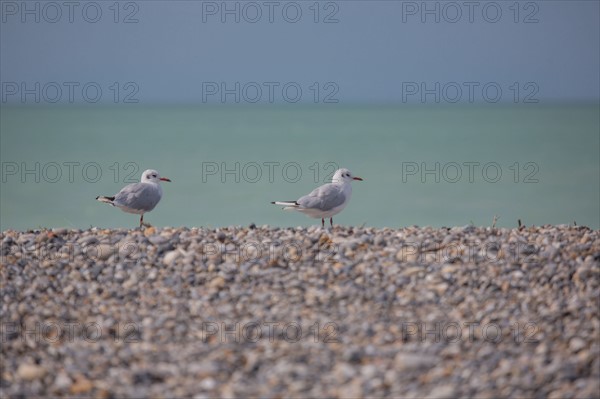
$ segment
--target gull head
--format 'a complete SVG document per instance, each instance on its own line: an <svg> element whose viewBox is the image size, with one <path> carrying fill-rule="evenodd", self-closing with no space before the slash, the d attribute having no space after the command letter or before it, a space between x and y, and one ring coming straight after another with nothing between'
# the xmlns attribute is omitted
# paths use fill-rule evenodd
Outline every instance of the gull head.
<svg viewBox="0 0 600 399"><path fill-rule="evenodd" d="M351 171L345 168L342 168L337 170L333 176L332 181L334 183L349 183L353 180L357 180L362 181L363 179L359 177L354 176Z"/></svg>
<svg viewBox="0 0 600 399"><path fill-rule="evenodd" d="M171 182L171 180L165 177L161 177L157 170L149 169L144 171L141 177L141 182L144 183L152 183L159 184L160 181L166 181Z"/></svg>

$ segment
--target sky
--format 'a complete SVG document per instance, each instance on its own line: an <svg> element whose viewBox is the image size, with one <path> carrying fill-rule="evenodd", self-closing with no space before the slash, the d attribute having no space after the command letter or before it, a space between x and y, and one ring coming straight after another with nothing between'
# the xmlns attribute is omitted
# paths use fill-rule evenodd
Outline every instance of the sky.
<svg viewBox="0 0 600 399"><path fill-rule="evenodd" d="M600 96L600 9L598 1L449 1L225 1L102 1L91 2L1 1L0 6L0 58L1 104L269 104L273 103L362 104L397 103L426 104L453 103L520 103L597 102Z"/></svg>

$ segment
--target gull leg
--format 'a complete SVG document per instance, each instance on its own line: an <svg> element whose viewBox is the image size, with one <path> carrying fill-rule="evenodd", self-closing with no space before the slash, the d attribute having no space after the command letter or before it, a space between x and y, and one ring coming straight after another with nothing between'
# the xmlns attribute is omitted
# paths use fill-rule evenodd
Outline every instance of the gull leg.
<svg viewBox="0 0 600 399"><path fill-rule="evenodd" d="M330 224L333 229L333 220L331 216L330 218Z"/></svg>
<svg viewBox="0 0 600 399"><path fill-rule="evenodd" d="M322 218L322 226L324 229L324 218Z"/></svg>
<svg viewBox="0 0 600 399"><path fill-rule="evenodd" d="M151 227L151 224L147 223L146 224L143 220L143 213L140 218L140 230L143 227Z"/></svg>

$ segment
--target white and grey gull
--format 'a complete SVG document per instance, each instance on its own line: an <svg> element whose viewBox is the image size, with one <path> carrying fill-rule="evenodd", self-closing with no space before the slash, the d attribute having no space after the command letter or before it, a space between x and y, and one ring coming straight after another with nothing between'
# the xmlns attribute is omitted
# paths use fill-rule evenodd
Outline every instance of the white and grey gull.
<svg viewBox="0 0 600 399"><path fill-rule="evenodd" d="M145 225L143 219L145 213L152 211L161 199L163 191L160 182L163 181L171 182L171 180L165 177L161 177L157 170L149 169L143 172L140 182L127 185L123 188L114 196L97 196L96 200L107 203L119 208L124 212L136 214L140 214L140 228Z"/></svg>
<svg viewBox="0 0 600 399"><path fill-rule="evenodd" d="M330 224L333 228L333 217L344 209L347 205L350 199L352 192L351 182L354 180L362 181L364 179L354 176L347 168L340 168L333 175L332 182L321 186L315 189L310 193L302 197L295 201L275 201L270 203L284 206L283 210L294 210L305 214L314 218L321 218L323 228L325 223L325 218L330 218Z"/></svg>

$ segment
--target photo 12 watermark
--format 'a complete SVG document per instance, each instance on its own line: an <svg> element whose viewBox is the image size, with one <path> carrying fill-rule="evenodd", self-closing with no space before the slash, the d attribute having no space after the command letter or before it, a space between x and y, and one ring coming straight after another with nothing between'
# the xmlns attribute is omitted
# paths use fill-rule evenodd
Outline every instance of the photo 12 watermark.
<svg viewBox="0 0 600 399"><path fill-rule="evenodd" d="M301 1L297 2L291 1L202 1L202 24L219 23L223 24L232 23L238 24L242 23L249 24L265 23L267 24L282 23L295 24L303 22L311 22L315 24L336 24L340 22L340 2L326 1Z"/></svg>
<svg viewBox="0 0 600 399"><path fill-rule="evenodd" d="M460 23L475 24L495 24L507 21L516 24L536 24L540 22L540 2L523 1L410 1L401 1L401 23L440 24L456 24Z"/></svg>
<svg viewBox="0 0 600 399"><path fill-rule="evenodd" d="M402 183L419 182L423 184L432 183L448 183L452 184L457 183L470 183L483 182L493 184L495 183L506 182L532 184L541 182L539 174L540 168L538 163L532 161L520 162L515 162L511 164L505 164L494 161L483 162L477 161L424 162L409 161L401 162L401 179Z"/></svg>
<svg viewBox="0 0 600 399"><path fill-rule="evenodd" d="M211 242L202 244L200 251L200 257L203 262L208 263L213 262L222 263L226 262L234 264L257 264L264 260L270 265L286 265L306 261L323 264L337 262L336 257L340 252L340 245L326 240L320 240L315 247L307 248L304 242L295 240L275 241L264 242L256 240L249 240L243 243L237 243L231 242L227 243Z"/></svg>
<svg viewBox="0 0 600 399"><path fill-rule="evenodd" d="M303 340L308 340L317 343L341 343L339 335L340 329L337 322L329 321L324 323L316 322L309 325L304 324L294 321L289 322L275 321L252 321L244 323L236 322L218 322L209 321L201 323L202 334L204 342L213 343L255 343L261 341L269 342L282 341L289 343L296 343Z"/></svg>
<svg viewBox="0 0 600 399"><path fill-rule="evenodd" d="M2 81L0 85L1 89L1 102L5 104L9 103L32 104L67 104L82 103L86 104L109 103L136 104L140 102L140 85L134 81L122 82L115 81L107 84L91 81L82 82L76 81L53 81L49 82L31 81Z"/></svg>
<svg viewBox="0 0 600 399"><path fill-rule="evenodd" d="M90 161L72 161L52 161L48 162L30 161L4 161L0 163L0 177L2 183L19 183L23 184L34 183L98 183L104 178L116 183L139 183L142 170L138 163L130 161L121 162L117 161L110 164L102 162Z"/></svg>
<svg viewBox="0 0 600 399"><path fill-rule="evenodd" d="M330 81L324 83L316 81L309 84L305 84L293 81L280 82L278 81L266 81L260 82L254 81L248 82L232 81L228 82L222 81L206 81L201 84L202 103L219 103L223 104L228 103L233 104L246 103L250 104L261 103L286 103L291 104L305 102L329 104L336 104L340 102L339 95L340 87L338 83Z"/></svg>
<svg viewBox="0 0 600 399"><path fill-rule="evenodd" d="M491 104L506 102L529 104L536 104L540 102L538 95L540 88L537 82L531 81L523 82L515 81L508 84L492 81L483 82L475 81L452 81L448 82L432 81L402 81L401 86L402 103L438 104L443 103L453 104L458 103L476 103L480 102Z"/></svg>
<svg viewBox="0 0 600 399"><path fill-rule="evenodd" d="M86 322L86 323L67 321L60 321L37 321L31 325L26 325L16 322L4 322L0 323L0 342L5 343L15 340L39 342L43 342L53 344L64 342L72 343L78 341L84 341L90 343L95 343L108 340L116 342L129 343L141 342L141 330L138 324L132 322L120 323L116 323L109 327L100 324L96 322Z"/></svg>
<svg viewBox="0 0 600 399"><path fill-rule="evenodd" d="M533 242L521 241L506 243L495 241L482 242L478 241L468 242L464 242L457 240L440 243L433 243L425 244L419 241L407 241L396 251L396 260L402 263L406 263L418 265L427 265L431 263L450 264L457 262L467 262L476 264L482 262L503 262L507 261L526 264L532 264L538 261L537 255L541 248Z"/></svg>
<svg viewBox="0 0 600 399"><path fill-rule="evenodd" d="M2 24L54 24L65 23L70 24L82 22L90 24L95 24L107 21L117 24L139 24L141 2L125 1L0 1L1 20Z"/></svg>
<svg viewBox="0 0 600 399"><path fill-rule="evenodd" d="M407 321L401 323L402 338L402 342L417 342L440 343L449 344L459 342L467 342L471 343L478 340L496 344L506 340L511 340L516 344L539 343L539 328L535 322L516 322L508 326L501 326L500 324L491 322L487 323L475 322L476 321L466 322L451 321L437 322Z"/></svg>
<svg viewBox="0 0 600 399"><path fill-rule="evenodd" d="M309 177L313 183L330 183L336 170L340 168L338 163L330 161L322 162L316 161L310 164L302 163L294 161L252 161L248 162L232 161L204 161L201 165L201 179L202 183L214 182L219 182L223 184L230 183L253 183L264 182L273 183L281 181L288 183L296 183L300 181L305 177Z"/></svg>

